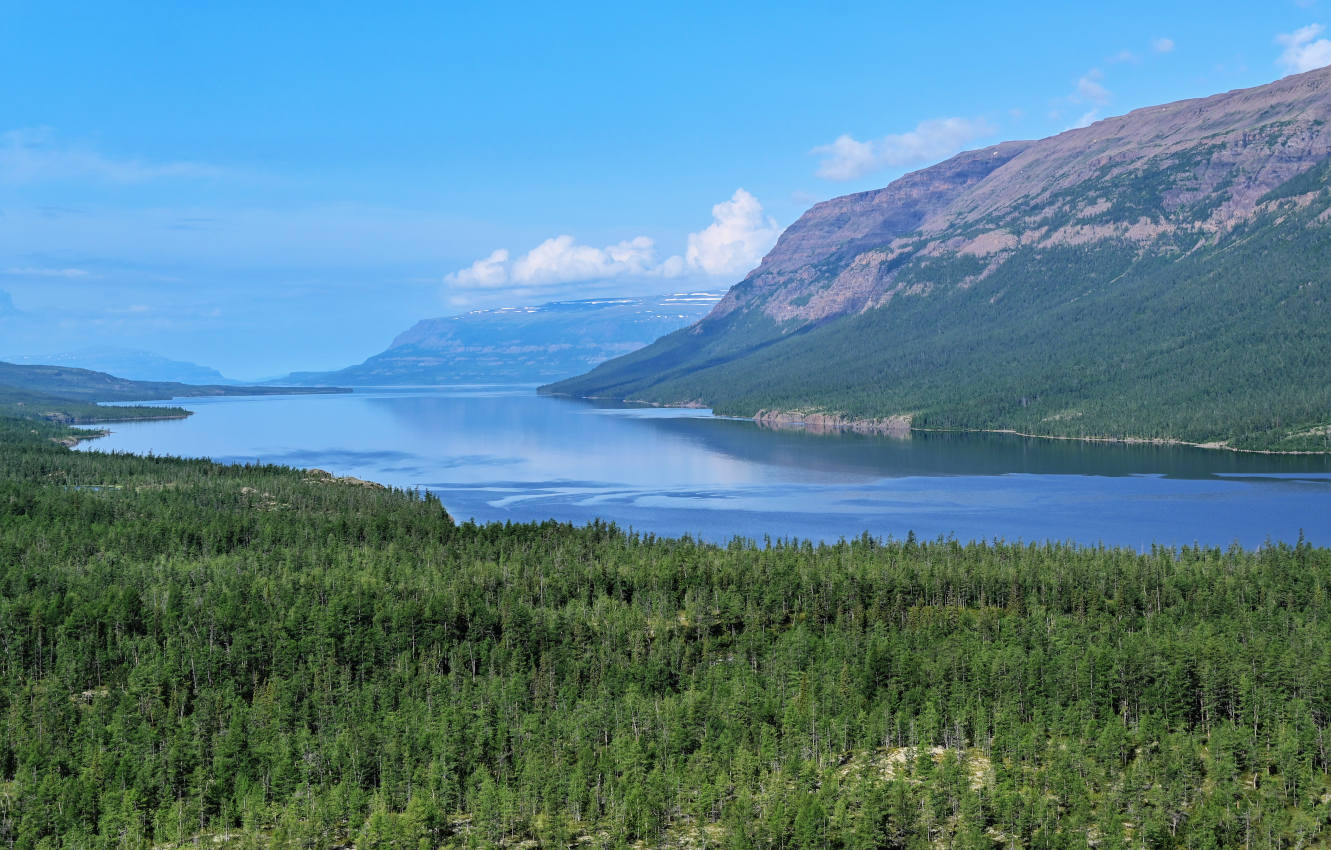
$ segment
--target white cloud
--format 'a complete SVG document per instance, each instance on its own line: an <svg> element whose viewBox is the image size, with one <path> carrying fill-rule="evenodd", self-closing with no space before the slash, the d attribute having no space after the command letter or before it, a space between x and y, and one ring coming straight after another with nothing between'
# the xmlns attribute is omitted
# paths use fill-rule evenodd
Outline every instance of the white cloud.
<svg viewBox="0 0 1331 850"><path fill-rule="evenodd" d="M644 235L600 248L579 244L571 234L552 237L516 258L502 247L465 268L444 276L452 290L475 290L511 287L511 294L529 294L542 287L603 281L619 277L653 278L658 277L673 278L691 274L718 276L744 272L756 265L781 232L775 220L764 215L762 204L742 187L728 200L712 207L712 223L702 230L688 235L686 253L655 262L655 241ZM457 292L449 297L454 306L472 302Z"/></svg>
<svg viewBox="0 0 1331 850"><path fill-rule="evenodd" d="M1131 50L1127 49L1122 49L1108 60L1110 63L1138 63L1141 58L1138 54Z"/></svg>
<svg viewBox="0 0 1331 850"><path fill-rule="evenodd" d="M1111 94L1100 81L1103 79L1103 73L1098 69L1093 69L1078 80L1074 100L1078 102L1088 102L1099 105L1105 105L1111 98Z"/></svg>
<svg viewBox="0 0 1331 850"><path fill-rule="evenodd" d="M995 128L984 119L953 118L925 120L913 130L901 134L889 135L877 140L859 141L844 133L832 143L814 148L811 153L823 157L817 171L818 176L832 180L851 180L882 169L920 164L940 159L956 152L972 141L995 132Z"/></svg>
<svg viewBox="0 0 1331 850"><path fill-rule="evenodd" d="M601 248L578 244L573 236L565 234L548 239L526 253L511 261L508 249L498 249L464 269L445 275L446 282L458 288L471 289L499 288L510 284L535 287L617 277L628 274L652 274L653 268L654 243L649 237L641 236Z"/></svg>
<svg viewBox="0 0 1331 850"><path fill-rule="evenodd" d="M1171 53L1175 48L1175 43L1172 38L1164 37L1155 39L1152 43L1152 48L1158 53Z"/></svg>
<svg viewBox="0 0 1331 850"><path fill-rule="evenodd" d="M755 197L742 188L738 188L730 200L715 205L712 210L713 222L703 230L689 235L685 261L689 267L713 276L744 272L754 267L775 241L781 231L775 220L763 215L763 207Z"/></svg>
<svg viewBox="0 0 1331 850"><path fill-rule="evenodd" d="M209 178L221 176L226 172L214 166L186 161L153 163L138 159L115 159L90 149L58 144L51 128L25 128L0 133L0 181L15 183L29 183L54 180L89 179L118 183L137 183L166 178Z"/></svg>
<svg viewBox="0 0 1331 850"><path fill-rule="evenodd" d="M1100 69L1094 68L1078 79L1074 92L1066 97L1066 103L1076 105L1091 105L1067 129L1075 129L1085 127L1098 119L1102 107L1108 104L1113 95L1102 83L1104 76ZM1064 111L1060 108L1054 108L1049 113L1050 120L1062 120Z"/></svg>
<svg viewBox="0 0 1331 850"><path fill-rule="evenodd" d="M572 236L562 235L547 240L516 261L510 271L511 279L519 284L534 285L563 283L647 272L651 263L655 245L649 237L641 236L600 249L577 244Z"/></svg>
<svg viewBox="0 0 1331 850"><path fill-rule="evenodd" d="M469 267L448 275L449 281L463 287L490 288L505 284L508 278L507 265L510 253L505 249L496 249L488 257L477 260Z"/></svg>
<svg viewBox="0 0 1331 850"><path fill-rule="evenodd" d="M1310 24L1291 33L1278 35L1274 41L1285 48L1276 62L1288 73L1301 73L1331 64L1331 40L1324 38L1318 38L1326 28L1320 24Z"/></svg>
<svg viewBox="0 0 1331 850"><path fill-rule="evenodd" d="M51 268L29 267L12 267L4 270L3 274L7 276L74 279L87 277L90 273L85 270L76 268Z"/></svg>
<svg viewBox="0 0 1331 850"><path fill-rule="evenodd" d="M661 265L660 272L663 277L671 278L678 277L684 274L686 270L686 263L683 257L675 255L666 259Z"/></svg>

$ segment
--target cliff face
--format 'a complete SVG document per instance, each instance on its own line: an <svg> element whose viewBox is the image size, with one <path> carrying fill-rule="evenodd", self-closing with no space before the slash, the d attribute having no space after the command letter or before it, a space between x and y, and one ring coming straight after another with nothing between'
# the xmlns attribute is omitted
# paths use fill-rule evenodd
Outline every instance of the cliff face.
<svg viewBox="0 0 1331 850"><path fill-rule="evenodd" d="M819 265L833 258L850 265L862 250L883 245L916 231L1028 146L1027 142L1010 142L978 151L962 153L941 164L905 176L882 189L835 198L815 205L782 233L776 245L746 279L730 291L712 314L718 317L767 298L774 316L814 318L865 306L855 287L844 287L813 306L787 309L790 299L769 300L775 293L792 286L793 299L804 293L807 286L825 277Z"/></svg>
<svg viewBox="0 0 1331 850"><path fill-rule="evenodd" d="M963 154L874 190L816 204L783 234L769 255L701 321L646 348L549 388L557 393L707 404L730 414L777 410L865 420L907 416L930 427L1013 428L1033 433L1184 439L1268 447L1322 447L1331 412L1331 227L1331 69L1322 69L1250 89L1143 109L1034 142L1011 142Z"/></svg>
<svg viewBox="0 0 1331 850"><path fill-rule="evenodd" d="M1139 110L1035 142L1011 142L961 154L935 166L906 175L883 189L840 197L815 205L783 233L773 251L719 303L711 318L753 308L776 321L802 323L883 306L895 296L921 294L936 282L913 280L912 287L897 285L914 264L947 256L978 257L984 264L953 284L965 286L994 271L1022 247L1047 248L1123 239L1146 247L1164 237L1212 238L1259 212L1263 195L1331 155L1331 72L1325 69L1283 79L1270 85Z"/></svg>
<svg viewBox="0 0 1331 850"><path fill-rule="evenodd" d="M386 350L357 365L330 373L297 373L286 379L305 384L335 383L368 386L541 381L577 374L606 360L644 347L660 336L698 320L720 300L719 292L694 292L657 296L609 298L547 303L543 305L479 310L456 316L422 320L397 336Z"/></svg>

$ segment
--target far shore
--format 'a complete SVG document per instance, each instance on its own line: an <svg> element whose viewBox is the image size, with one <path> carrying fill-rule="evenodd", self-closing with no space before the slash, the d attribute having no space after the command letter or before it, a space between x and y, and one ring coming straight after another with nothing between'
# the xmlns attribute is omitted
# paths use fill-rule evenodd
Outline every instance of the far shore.
<svg viewBox="0 0 1331 850"><path fill-rule="evenodd" d="M1018 431L1014 429L945 429L912 427L911 431L943 433L993 433L1047 440L1052 440L1133 445L1177 446L1251 454L1276 455L1331 455L1331 451L1248 449L1234 447L1222 442L1199 443L1170 438L1119 437L1109 436L1070 436L1037 434Z"/></svg>
<svg viewBox="0 0 1331 850"><path fill-rule="evenodd" d="M113 432L108 428L87 429L83 426L94 425L101 425L176 420L188 419L193 414L191 410L181 413L174 413L155 416L128 418L102 419L66 422L62 423L74 428L84 429L59 438L52 438L58 443L70 448L74 448L83 442L103 438L108 436Z"/></svg>
<svg viewBox="0 0 1331 850"><path fill-rule="evenodd" d="M818 434L846 432L903 438L914 432L927 433L988 433L1047 440L1135 445L1174 446L1263 455L1316 456L1331 454L1331 451L1251 449L1239 448L1220 441L1194 442L1171 438L1151 438L1127 436L1074 436L1031 433L1012 429L958 428L953 429L920 427L912 424L909 414L872 419L862 418L858 419L830 413L761 410L753 416L727 416L723 418L746 419L769 427L786 428L802 428ZM659 407L671 407L692 409L707 408L701 401L667 404L638 400L624 400Z"/></svg>

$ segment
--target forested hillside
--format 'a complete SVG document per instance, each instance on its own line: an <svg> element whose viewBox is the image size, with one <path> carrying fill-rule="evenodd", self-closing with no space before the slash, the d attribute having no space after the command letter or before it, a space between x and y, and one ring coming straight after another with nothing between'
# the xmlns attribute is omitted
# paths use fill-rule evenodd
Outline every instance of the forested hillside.
<svg viewBox="0 0 1331 850"><path fill-rule="evenodd" d="M633 536L606 525L455 525L437 500L310 471L66 451L57 424L0 422L0 846L22 848L599 846L775 848L964 847L1304 847L1325 845L1331 823L1326 726L1331 715L1331 552L1301 543L1243 550L1133 551L860 539L835 545L733 543L727 546Z"/></svg>
<svg viewBox="0 0 1331 850"><path fill-rule="evenodd" d="M876 190L827 201L808 210L705 320L583 375L551 385L545 391L582 396L700 404L730 415L755 416L775 411L795 416L908 422L915 428L1008 429L1045 436L1174 440L1258 450L1329 451L1331 442L1331 323L1327 319L1331 295L1331 70L1323 68L1260 87L1139 110L1035 142L1010 143L962 154Z"/></svg>

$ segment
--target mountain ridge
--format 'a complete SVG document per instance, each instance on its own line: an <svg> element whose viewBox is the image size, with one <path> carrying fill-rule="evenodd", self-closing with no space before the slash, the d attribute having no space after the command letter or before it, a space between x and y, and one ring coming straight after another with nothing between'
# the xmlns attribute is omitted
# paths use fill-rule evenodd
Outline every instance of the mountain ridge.
<svg viewBox="0 0 1331 850"><path fill-rule="evenodd" d="M193 385L176 382L130 380L103 372L67 366L17 364L0 361L0 390L36 394L62 400L93 403L100 402L166 400L174 398L255 395L331 393L348 392L344 387L291 387L216 385Z"/></svg>
<svg viewBox="0 0 1331 850"><path fill-rule="evenodd" d="M50 355L9 355L0 359L12 363L23 365L65 366L110 374L130 380L184 383L198 385L239 385L239 381L228 378L216 369L188 361L177 360L146 350L112 347L98 347Z"/></svg>
<svg viewBox="0 0 1331 850"><path fill-rule="evenodd" d="M916 427L1019 431L1040 435L1177 441L1237 448L1321 451L1331 445L1331 373L1316 353L1331 347L1326 317L1331 174L1331 70L1322 69L1257 87L1138 110L1034 142L1010 142L963 154L901 178L883 189L833 199L812 207L782 234L773 250L701 322L580 377L545 387L546 392L642 399L664 404L701 403L727 414L753 416L765 411L860 420L908 417Z"/></svg>
<svg viewBox="0 0 1331 850"><path fill-rule="evenodd" d="M482 309L459 315L421 320L395 337L388 348L359 364L330 372L296 372L278 381L313 384L329 382L367 386L547 381L574 375L608 359L641 348L661 336L703 316L722 297L722 293L701 291L649 296L623 296L549 302L539 305Z"/></svg>

